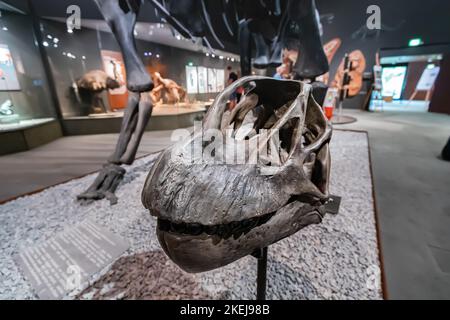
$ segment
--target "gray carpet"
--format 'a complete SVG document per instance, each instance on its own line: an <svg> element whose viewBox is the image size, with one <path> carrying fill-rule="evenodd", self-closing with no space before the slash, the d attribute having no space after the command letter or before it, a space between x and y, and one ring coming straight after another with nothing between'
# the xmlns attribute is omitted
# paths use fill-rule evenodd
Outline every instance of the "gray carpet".
<svg viewBox="0 0 450 320"><path fill-rule="evenodd" d="M347 111L347 113L358 118L358 122L348 126L336 126L336 128L363 129L368 131L371 151L375 190L380 227L381 244L385 270L388 299L450 299L450 163L440 160L439 156L450 135L450 116L441 114L397 112L372 113Z"/></svg>

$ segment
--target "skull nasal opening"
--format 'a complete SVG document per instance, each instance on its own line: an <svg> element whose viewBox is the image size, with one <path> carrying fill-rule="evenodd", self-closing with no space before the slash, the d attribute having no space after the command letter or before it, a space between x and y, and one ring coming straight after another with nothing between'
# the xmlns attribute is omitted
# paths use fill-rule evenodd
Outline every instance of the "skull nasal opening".
<svg viewBox="0 0 450 320"><path fill-rule="evenodd" d="M274 158L270 162L274 165L281 165L287 161L292 150L298 141L298 132L306 100L298 99L302 92L303 84L296 81L283 81L267 78L245 81L234 90L228 94L229 104L222 117L220 127L224 135L238 141L251 140L258 135L260 147ZM237 96L236 92L241 92Z"/></svg>

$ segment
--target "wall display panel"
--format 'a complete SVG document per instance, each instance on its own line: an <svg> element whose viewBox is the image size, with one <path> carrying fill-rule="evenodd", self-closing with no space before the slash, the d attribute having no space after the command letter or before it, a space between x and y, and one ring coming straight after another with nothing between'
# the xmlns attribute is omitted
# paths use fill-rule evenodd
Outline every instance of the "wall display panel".
<svg viewBox="0 0 450 320"><path fill-rule="evenodd" d="M126 86L126 74L124 61L121 53L116 51L101 50L101 55L104 69L108 76L116 80L120 84L120 88L112 89L108 90L108 98L111 110L117 109L121 109L125 107L127 103L128 93Z"/></svg>
<svg viewBox="0 0 450 320"><path fill-rule="evenodd" d="M15 13L2 10L0 20L0 129L4 126L15 125L22 126L28 121L32 121L43 118L53 118L56 114L56 110L50 95L46 74L42 63L42 59L33 30L32 20L29 15Z"/></svg>
<svg viewBox="0 0 450 320"><path fill-rule="evenodd" d="M383 67L382 76L382 95L385 97L392 97L396 100L400 99L402 94L407 70L407 66L394 66L392 67Z"/></svg>
<svg viewBox="0 0 450 320"><path fill-rule="evenodd" d="M187 93L190 94L197 94L199 90L198 89L198 78L197 67L193 66L186 66L186 83Z"/></svg>
<svg viewBox="0 0 450 320"><path fill-rule="evenodd" d="M222 69L216 69L216 86L217 92L220 92L224 90L225 86L225 71Z"/></svg>
<svg viewBox="0 0 450 320"><path fill-rule="evenodd" d="M208 77L207 68L203 67L197 67L198 75L198 91L201 95L202 94L208 93L208 86L207 79Z"/></svg>
<svg viewBox="0 0 450 320"><path fill-rule="evenodd" d="M16 70L12 56L8 46L4 44L0 44L0 91L22 90L21 89L18 79Z"/></svg>
<svg viewBox="0 0 450 320"><path fill-rule="evenodd" d="M416 90L421 91L428 91L432 89L438 76L440 71L440 67L438 66L432 65L428 65L426 69L424 71L417 85L417 86Z"/></svg>
<svg viewBox="0 0 450 320"><path fill-rule="evenodd" d="M208 91L209 93L213 93L217 92L217 80L216 69L208 68Z"/></svg>

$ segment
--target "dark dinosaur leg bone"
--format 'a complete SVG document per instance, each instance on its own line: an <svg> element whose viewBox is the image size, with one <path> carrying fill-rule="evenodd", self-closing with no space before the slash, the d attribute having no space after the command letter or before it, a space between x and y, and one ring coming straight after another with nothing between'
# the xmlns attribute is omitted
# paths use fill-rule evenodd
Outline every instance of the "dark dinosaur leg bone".
<svg viewBox="0 0 450 320"><path fill-rule="evenodd" d="M246 76L251 74L251 59L252 55L251 40L249 26L249 21L245 20L241 20L239 23L239 36L240 52L240 56L241 72L242 76Z"/></svg>
<svg viewBox="0 0 450 320"><path fill-rule="evenodd" d="M287 10L289 15L289 19L296 22L300 26L299 39L300 44L299 49L299 58L294 67L297 77L301 79L313 79L329 71L328 61L324 52L320 34L318 22L316 16L316 8L314 0L289 0Z"/></svg>
<svg viewBox="0 0 450 320"><path fill-rule="evenodd" d="M77 199L82 201L85 204L90 204L92 201L107 198L112 205L117 203L117 197L113 194L122 180L126 171L120 165L124 163L131 164L133 161L136 152L130 154L127 158L127 162L123 162L122 158L129 148L133 150L137 150L139 141L134 141L136 145L130 147L130 141L133 141L132 137L138 126L138 123L145 121L147 123L150 116L139 119L141 113L139 109L139 100L140 94L130 92L129 95L128 105L125 111L120 135L116 146L116 150L102 169L93 183L88 189L87 191L77 196ZM141 132L137 135L142 136ZM145 129L145 126L140 125Z"/></svg>
<svg viewBox="0 0 450 320"><path fill-rule="evenodd" d="M282 58L282 54L285 43L284 44L285 40L284 41L286 29L288 22L288 15L286 11L283 15L279 25L277 35L274 39L272 43L271 52L272 52L270 60L270 66L275 68L279 66L283 63ZM279 1L278 4L279 6Z"/></svg>
<svg viewBox="0 0 450 320"><path fill-rule="evenodd" d="M283 61L282 60L282 55L283 45L281 41L277 38L275 38L272 44L271 50L272 52L271 57L269 62L269 66L276 68L277 67L281 65L282 65Z"/></svg>
<svg viewBox="0 0 450 320"><path fill-rule="evenodd" d="M114 152L109 159L108 162L116 164L122 164L121 158L126 151L133 134L136 128L138 120L139 110L138 111L140 94L138 93L133 93L129 93L128 103L124 113L124 116L122 121L121 130L117 144Z"/></svg>
<svg viewBox="0 0 450 320"><path fill-rule="evenodd" d="M96 0L97 5L109 24L121 48L127 73L127 85L130 91L127 108L126 108L116 149L87 191L76 198L86 204L96 200L107 198L111 204L117 203L117 198L114 194L126 171L120 165L125 164L130 164L134 161L139 144L146 126L151 116L152 106L148 93L142 93L150 90L154 87L152 81L136 51L134 35L134 28L141 1L137 0Z"/></svg>
<svg viewBox="0 0 450 320"><path fill-rule="evenodd" d="M255 68L260 69L266 69L269 64L269 49L266 43L265 42L263 35L260 33L252 33L252 37L255 43L256 52L256 56L253 64Z"/></svg>
<svg viewBox="0 0 450 320"><path fill-rule="evenodd" d="M139 102L137 119L137 123L134 129L133 134L125 152L120 159L121 163L126 164L131 164L135 160L136 154L138 148L143 134L150 118L152 113L153 106L151 100L150 95L146 93L141 93Z"/></svg>
<svg viewBox="0 0 450 320"><path fill-rule="evenodd" d="M117 198L114 193L122 179L126 171L121 166L114 164L109 163L104 165L102 169L93 183L85 192L77 196L78 201L79 199L84 204L89 204L96 200L100 200L106 198L110 201L111 205L117 204Z"/></svg>
<svg viewBox="0 0 450 320"><path fill-rule="evenodd" d="M120 46L123 56L127 73L127 86L130 91L139 92L150 91L153 87L152 81L137 53L134 36L134 29L141 2L140 0L95 0L100 10L115 36Z"/></svg>

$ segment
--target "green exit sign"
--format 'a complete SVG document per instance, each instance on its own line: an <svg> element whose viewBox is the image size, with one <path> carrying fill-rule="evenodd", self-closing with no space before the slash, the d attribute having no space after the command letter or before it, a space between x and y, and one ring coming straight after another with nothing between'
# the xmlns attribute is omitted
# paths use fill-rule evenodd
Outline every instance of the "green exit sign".
<svg viewBox="0 0 450 320"><path fill-rule="evenodd" d="M414 47L419 46L423 44L423 42L421 38L414 38L416 39L411 39L409 42L409 47Z"/></svg>

